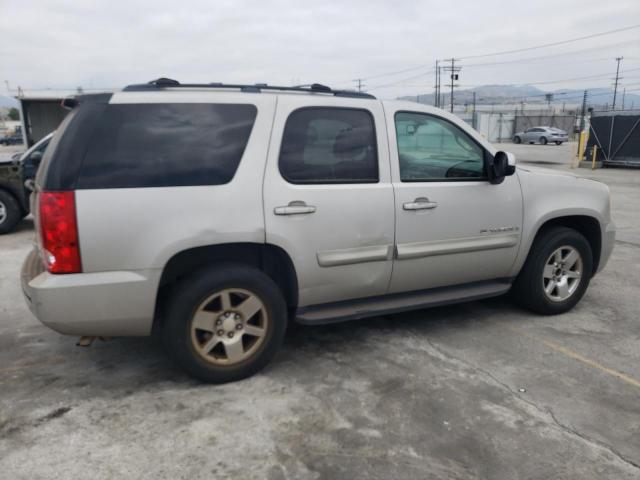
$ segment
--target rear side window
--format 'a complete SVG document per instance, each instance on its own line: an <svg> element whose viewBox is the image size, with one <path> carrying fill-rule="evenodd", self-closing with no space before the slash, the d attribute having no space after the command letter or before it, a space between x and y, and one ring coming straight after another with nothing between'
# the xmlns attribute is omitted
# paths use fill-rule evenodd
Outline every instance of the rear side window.
<svg viewBox="0 0 640 480"><path fill-rule="evenodd" d="M237 169L250 135L257 113L255 105L237 104L112 104L107 106L94 131L81 168L76 188L85 189L178 186L197 185L217 185L227 183L232 179Z"/></svg>
<svg viewBox="0 0 640 480"><path fill-rule="evenodd" d="M372 115L366 110L355 109L310 107L294 111L287 120L284 131L279 161L280 172L288 182L296 184L370 183L378 183L378 163L374 123Z"/></svg>

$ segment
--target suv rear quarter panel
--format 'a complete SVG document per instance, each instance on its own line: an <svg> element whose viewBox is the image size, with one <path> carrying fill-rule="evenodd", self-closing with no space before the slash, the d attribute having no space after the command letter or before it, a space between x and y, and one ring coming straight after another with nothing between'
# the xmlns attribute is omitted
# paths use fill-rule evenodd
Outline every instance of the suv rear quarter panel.
<svg viewBox="0 0 640 480"><path fill-rule="evenodd" d="M114 94L110 103L247 103L257 106L256 120L238 168L232 180L225 185L134 188L84 189L76 190L76 201L83 272L97 272L119 270L134 271L138 270L161 269L173 255L188 248L228 242L265 242L265 232L262 208L262 182L275 104L274 96L209 92L125 92Z"/></svg>

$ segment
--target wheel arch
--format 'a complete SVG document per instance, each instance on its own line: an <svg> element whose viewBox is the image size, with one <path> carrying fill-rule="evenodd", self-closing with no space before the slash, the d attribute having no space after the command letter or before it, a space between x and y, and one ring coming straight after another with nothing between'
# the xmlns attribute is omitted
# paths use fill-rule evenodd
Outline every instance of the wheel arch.
<svg viewBox="0 0 640 480"><path fill-rule="evenodd" d="M163 269L158 288L153 326L154 330L159 326L166 301L170 295L172 287L182 278L202 268L209 267L218 263L238 263L254 267L264 272L276 283L281 290L288 308L295 309L298 303L298 283L297 276L293 262L287 252L280 247L270 244L248 243L226 243L191 248L175 253L166 263Z"/></svg>
<svg viewBox="0 0 640 480"><path fill-rule="evenodd" d="M565 215L548 219L539 226L531 246L533 246L539 237L544 231L554 227L566 227L574 229L583 235L587 240L591 248L593 255L593 269L592 274L596 273L600 262L602 246L602 231L600 223L597 218L587 215Z"/></svg>

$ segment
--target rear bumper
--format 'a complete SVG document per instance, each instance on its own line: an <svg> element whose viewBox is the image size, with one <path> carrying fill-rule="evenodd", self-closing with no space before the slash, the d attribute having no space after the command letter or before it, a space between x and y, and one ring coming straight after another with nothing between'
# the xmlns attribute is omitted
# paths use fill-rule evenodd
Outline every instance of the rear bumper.
<svg viewBox="0 0 640 480"><path fill-rule="evenodd" d="M47 326L60 333L71 335L114 336L141 336L150 334L153 321L160 270L120 271L63 275L54 275L45 271L35 249L24 260L21 275L21 282L26 303L35 317Z"/></svg>
<svg viewBox="0 0 640 480"><path fill-rule="evenodd" d="M616 227L613 221L612 221L606 225L604 230L602 242L601 256L597 271L600 272L606 265L611 255L615 242Z"/></svg>

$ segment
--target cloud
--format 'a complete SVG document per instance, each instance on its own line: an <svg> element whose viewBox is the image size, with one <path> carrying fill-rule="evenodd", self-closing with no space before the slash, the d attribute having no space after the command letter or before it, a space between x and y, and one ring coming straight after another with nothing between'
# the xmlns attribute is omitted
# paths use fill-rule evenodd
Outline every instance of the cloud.
<svg viewBox="0 0 640 480"><path fill-rule="evenodd" d="M545 43L627 26L640 16L640 2L629 0L610 2L577 0L524 2L485 0L481 2L353 0L314 2L288 1L139 1L77 1L3 0L0 9L0 31L4 32L0 50L0 79L27 88L117 87L166 75L184 81L264 82L285 84L318 82L341 87L354 86L353 79L360 78L381 97L432 91L433 77L430 69L436 58L479 54ZM560 47L488 59L484 62L536 57L592 47L602 48L575 56L556 57L523 63L463 68L460 84L525 83L530 80L574 78L614 71L613 57L626 54L625 67L640 66L640 29ZM405 74L372 78L382 73L425 65ZM589 82L598 87L610 83L609 77ZM569 82L554 87L579 87L586 82Z"/></svg>

